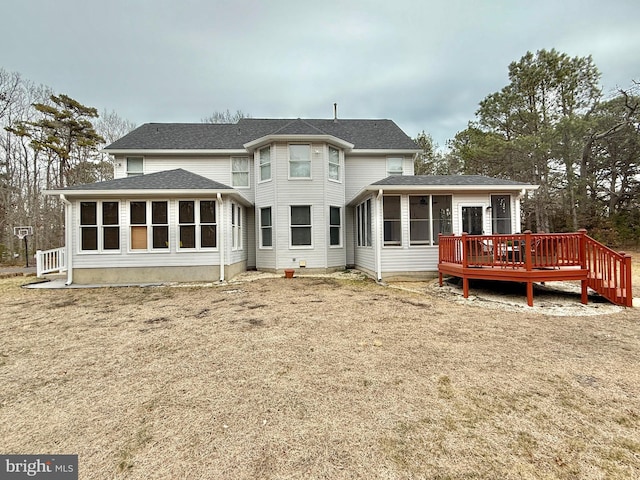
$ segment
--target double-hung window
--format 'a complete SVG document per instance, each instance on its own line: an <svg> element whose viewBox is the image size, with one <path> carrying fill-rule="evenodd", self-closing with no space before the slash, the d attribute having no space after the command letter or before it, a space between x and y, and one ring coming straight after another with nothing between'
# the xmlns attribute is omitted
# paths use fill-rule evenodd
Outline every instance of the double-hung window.
<svg viewBox="0 0 640 480"><path fill-rule="evenodd" d="M491 202L492 232L494 234L512 234L511 221L510 195L491 195Z"/></svg>
<svg viewBox="0 0 640 480"><path fill-rule="evenodd" d="M271 179L271 150L270 145L259 150L259 163L260 177L260 181L266 181Z"/></svg>
<svg viewBox="0 0 640 480"><path fill-rule="evenodd" d="M410 245L426 245L430 244L430 196L411 196L409 198Z"/></svg>
<svg viewBox="0 0 640 480"><path fill-rule="evenodd" d="M330 228L330 246L341 246L341 207L330 206Z"/></svg>
<svg viewBox="0 0 640 480"><path fill-rule="evenodd" d="M387 176L396 175L403 175L403 165L404 159L401 157L388 157L387 160Z"/></svg>
<svg viewBox="0 0 640 480"><path fill-rule="evenodd" d="M311 209L311 206L306 205L304 206L290 206L290 220L291 242L291 246L295 247L312 246L312 240Z"/></svg>
<svg viewBox="0 0 640 480"><path fill-rule="evenodd" d="M357 237L357 246L362 247L371 246L372 225L371 218L371 199L369 199L357 206L356 211Z"/></svg>
<svg viewBox="0 0 640 480"><path fill-rule="evenodd" d="M328 172L328 179L333 180L340 181L340 154L339 150L333 147L329 146Z"/></svg>
<svg viewBox="0 0 640 480"><path fill-rule="evenodd" d="M127 176L135 176L143 174L143 157L126 157L127 172Z"/></svg>
<svg viewBox="0 0 640 480"><path fill-rule="evenodd" d="M384 246L401 246L401 196L383 196L383 212Z"/></svg>
<svg viewBox="0 0 640 480"><path fill-rule="evenodd" d="M264 248L273 246L273 240L272 236L273 228L272 215L272 211L271 207L265 207L260 209L260 246Z"/></svg>
<svg viewBox="0 0 640 480"><path fill-rule="evenodd" d="M160 250L169 248L168 224L168 201L154 201L150 202L142 201L132 201L130 204L130 248L133 250L147 250L149 241L149 231L152 249L158 249ZM149 225L148 219L152 220ZM150 213L148 210L150 205Z"/></svg>
<svg viewBox="0 0 640 480"><path fill-rule="evenodd" d="M307 144L291 144L289 147L289 178L311 178L311 147Z"/></svg>
<svg viewBox="0 0 640 480"><path fill-rule="evenodd" d="M249 187L249 157L231 157L232 173L232 187Z"/></svg>
<svg viewBox="0 0 640 480"><path fill-rule="evenodd" d="M211 200L187 200L178 202L179 246L182 249L216 248L216 224L215 201Z"/></svg>

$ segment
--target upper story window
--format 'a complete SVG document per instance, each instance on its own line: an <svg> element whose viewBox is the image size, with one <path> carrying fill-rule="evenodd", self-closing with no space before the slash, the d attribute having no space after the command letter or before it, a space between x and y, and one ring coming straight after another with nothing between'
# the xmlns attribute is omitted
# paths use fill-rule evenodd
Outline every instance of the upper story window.
<svg viewBox="0 0 640 480"><path fill-rule="evenodd" d="M330 146L329 148L328 171L328 179L339 181L340 179L340 154L339 150L335 148Z"/></svg>
<svg viewBox="0 0 640 480"><path fill-rule="evenodd" d="M311 147L307 144L291 144L289 147L289 178L311 178Z"/></svg>
<svg viewBox="0 0 640 480"><path fill-rule="evenodd" d="M403 165L404 159L401 157L388 157L387 160L387 175L403 175Z"/></svg>
<svg viewBox="0 0 640 480"><path fill-rule="evenodd" d="M231 157L232 181L232 187L249 187L249 157Z"/></svg>
<svg viewBox="0 0 640 480"><path fill-rule="evenodd" d="M127 176L135 176L143 174L143 157L126 157L127 171Z"/></svg>
<svg viewBox="0 0 640 480"><path fill-rule="evenodd" d="M271 150L270 145L259 150L259 159L260 177L260 181L266 181L271 179Z"/></svg>

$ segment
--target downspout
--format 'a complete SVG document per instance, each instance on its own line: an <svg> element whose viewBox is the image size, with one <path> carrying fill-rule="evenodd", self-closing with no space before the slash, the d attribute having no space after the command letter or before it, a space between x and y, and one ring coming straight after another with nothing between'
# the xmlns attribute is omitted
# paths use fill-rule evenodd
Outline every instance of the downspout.
<svg viewBox="0 0 640 480"><path fill-rule="evenodd" d="M382 281L381 252L381 248L383 241L384 235L381 226L380 216L384 213L381 207L381 201L383 193L383 189L379 189L376 199L376 245L375 249L376 265L376 273L377 281Z"/></svg>
<svg viewBox="0 0 640 480"><path fill-rule="evenodd" d="M220 207L219 221L218 224L223 228L219 228L219 236L220 240L219 251L220 267L219 265L220 273L220 282L223 282L225 278L224 264L225 260L225 243L224 241L226 230L224 223L224 203L221 194L217 192L217 199L219 203Z"/></svg>
<svg viewBox="0 0 640 480"><path fill-rule="evenodd" d="M71 208L72 204L66 198L64 194L60 194L60 200L64 203L65 207L65 252L67 267L67 281L65 285L71 285L73 280L73 266L72 241L71 243L72 235L72 228L70 228L71 220Z"/></svg>

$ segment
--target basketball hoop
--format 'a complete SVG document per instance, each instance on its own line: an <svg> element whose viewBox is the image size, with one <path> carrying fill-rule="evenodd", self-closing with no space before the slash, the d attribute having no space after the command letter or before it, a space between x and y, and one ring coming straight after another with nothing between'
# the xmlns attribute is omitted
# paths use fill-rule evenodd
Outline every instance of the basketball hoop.
<svg viewBox="0 0 640 480"><path fill-rule="evenodd" d="M31 226L21 226L19 227L14 227L14 235L18 237L21 240L25 238L25 237L29 235L33 235L33 227Z"/></svg>
<svg viewBox="0 0 640 480"><path fill-rule="evenodd" d="M28 253L28 245L27 236L33 235L33 226L20 226L18 227L14 227L14 235L17 236L20 240L24 240L25 253L26 267L29 268Z"/></svg>

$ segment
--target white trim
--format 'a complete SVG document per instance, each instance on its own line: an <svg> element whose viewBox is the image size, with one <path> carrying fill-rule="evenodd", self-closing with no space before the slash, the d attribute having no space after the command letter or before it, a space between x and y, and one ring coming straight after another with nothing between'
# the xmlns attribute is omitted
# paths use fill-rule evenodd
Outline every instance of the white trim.
<svg viewBox="0 0 640 480"><path fill-rule="evenodd" d="M99 151L101 153L107 153L115 156L118 155L138 156L147 155L223 155L246 155L250 152L244 149L108 149L106 148Z"/></svg>
<svg viewBox="0 0 640 480"><path fill-rule="evenodd" d="M326 134L320 134L316 135L312 134L297 135L283 134L273 134L264 136L250 142L243 144L247 151L253 151L261 145L278 141L284 141L292 143L319 142L325 142L335 144L348 151L353 149L354 145L346 141L334 136Z"/></svg>
<svg viewBox="0 0 640 480"><path fill-rule="evenodd" d="M354 149L349 152L350 155L384 155L389 156L400 155L398 156L407 155L414 155L423 151L419 149Z"/></svg>

